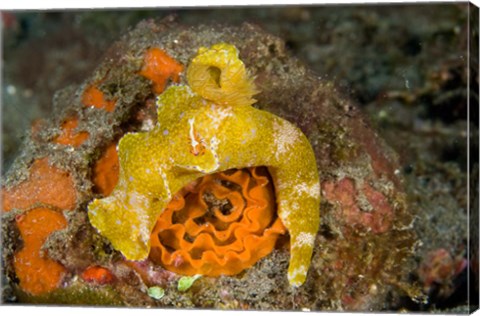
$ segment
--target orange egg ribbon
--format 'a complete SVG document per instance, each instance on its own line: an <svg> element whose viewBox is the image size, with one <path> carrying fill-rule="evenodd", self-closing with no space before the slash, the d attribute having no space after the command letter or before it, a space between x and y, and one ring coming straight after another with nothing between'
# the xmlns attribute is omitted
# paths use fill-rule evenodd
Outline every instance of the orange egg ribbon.
<svg viewBox="0 0 480 316"><path fill-rule="evenodd" d="M150 260L173 272L184 275L192 275L199 274L207 276L235 275L250 267L273 250L279 236L286 233L286 229L276 214L275 201L272 185L265 167L255 167L243 169L233 169L228 171L205 176L199 179L196 185L188 186L177 193L164 211L159 217L151 235L151 245Z"/></svg>

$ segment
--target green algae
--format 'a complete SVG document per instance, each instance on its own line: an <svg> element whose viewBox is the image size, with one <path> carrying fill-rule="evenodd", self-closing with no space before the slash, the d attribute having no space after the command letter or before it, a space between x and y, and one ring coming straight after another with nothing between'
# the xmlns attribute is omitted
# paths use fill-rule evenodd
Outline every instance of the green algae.
<svg viewBox="0 0 480 316"><path fill-rule="evenodd" d="M195 281L201 277L201 275L196 275L194 276L185 276L179 279L177 289L182 292L184 292L188 290L193 284Z"/></svg>
<svg viewBox="0 0 480 316"><path fill-rule="evenodd" d="M165 294L165 292L163 288L157 286L153 286L153 287L148 288L147 294L152 298L156 300L158 300L162 298Z"/></svg>

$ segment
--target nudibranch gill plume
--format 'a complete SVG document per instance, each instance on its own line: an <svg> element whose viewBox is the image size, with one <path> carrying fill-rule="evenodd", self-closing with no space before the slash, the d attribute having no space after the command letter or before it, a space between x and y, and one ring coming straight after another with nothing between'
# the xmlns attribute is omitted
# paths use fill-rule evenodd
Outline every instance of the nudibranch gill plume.
<svg viewBox="0 0 480 316"><path fill-rule="evenodd" d="M158 217L163 211L175 193L191 182L203 176L231 169L259 166L266 166L272 178L275 190L278 215L290 234L290 262L288 272L288 280L292 286L299 286L304 283L311 259L315 238L319 224L320 192L319 177L314 153L306 136L293 124L271 113L254 108L256 88L243 63L238 56L238 50L232 44L220 43L208 48L200 48L197 55L192 59L186 73L188 85L169 86L157 99L158 124L150 131L141 133L128 133L119 141L118 150L120 169L119 181L110 196L92 201L87 208L91 224L119 251L129 260L142 260L148 257L150 249L150 236Z"/></svg>

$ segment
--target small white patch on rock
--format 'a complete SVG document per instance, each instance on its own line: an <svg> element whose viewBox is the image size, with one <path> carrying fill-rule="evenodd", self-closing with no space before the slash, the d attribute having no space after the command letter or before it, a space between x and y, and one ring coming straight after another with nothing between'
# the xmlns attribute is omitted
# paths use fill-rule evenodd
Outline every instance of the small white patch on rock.
<svg viewBox="0 0 480 316"><path fill-rule="evenodd" d="M151 119L145 119L142 123L140 130L143 132L147 132L153 130L155 126L155 125Z"/></svg>

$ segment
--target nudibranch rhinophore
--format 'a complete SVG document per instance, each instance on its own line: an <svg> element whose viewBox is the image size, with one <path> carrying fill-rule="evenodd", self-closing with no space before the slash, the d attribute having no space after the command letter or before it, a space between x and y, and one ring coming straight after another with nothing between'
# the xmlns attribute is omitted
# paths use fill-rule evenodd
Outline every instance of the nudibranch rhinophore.
<svg viewBox="0 0 480 316"><path fill-rule="evenodd" d="M151 131L142 133L128 133L119 141L118 148L120 167L119 181L111 195L102 199L96 199L88 205L88 213L91 224L104 236L129 260L142 260L148 257L150 249L150 234L159 216L176 192L192 181L202 176L231 169L258 166L267 166L275 187L278 215L290 233L290 261L287 278L292 286L300 286L305 280L310 263L315 239L319 224L320 191L319 178L314 152L306 136L293 124L271 113L251 107L254 102L253 95L257 93L255 86L238 54L237 48L224 42L208 48L200 48L187 69L186 74L188 85L171 86L158 97L158 123Z"/></svg>

